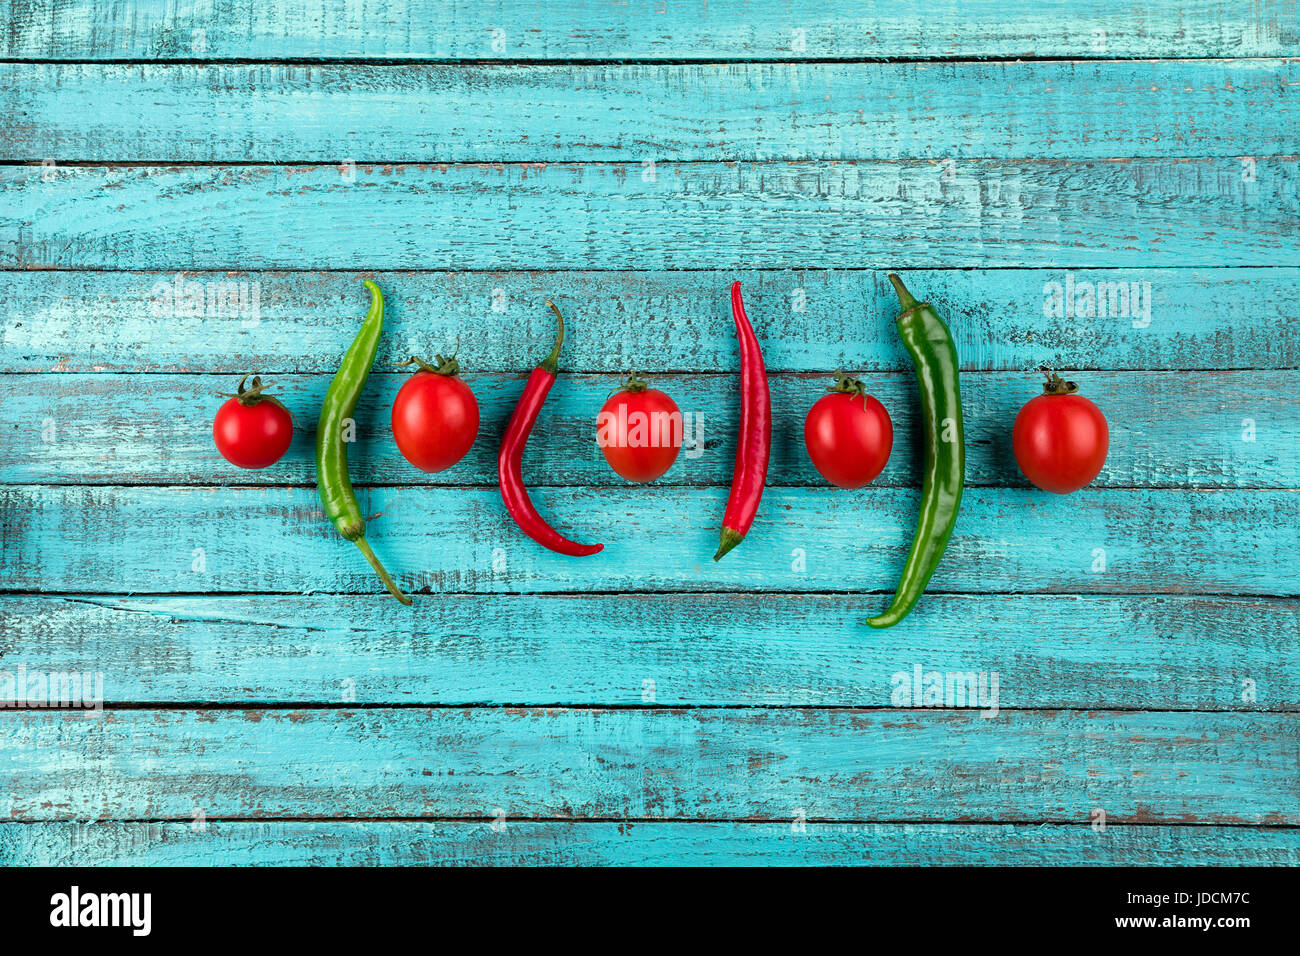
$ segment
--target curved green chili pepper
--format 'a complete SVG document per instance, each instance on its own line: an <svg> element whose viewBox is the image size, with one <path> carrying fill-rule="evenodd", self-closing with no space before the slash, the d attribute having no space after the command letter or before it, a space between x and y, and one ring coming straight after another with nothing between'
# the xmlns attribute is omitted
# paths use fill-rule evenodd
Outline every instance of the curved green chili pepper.
<svg viewBox="0 0 1300 956"><path fill-rule="evenodd" d="M343 438L344 422L352 416L374 360L382 330L384 307L382 293L374 282L366 280L364 284L371 294L371 304L361 329L348 350L325 396L316 433L316 457L319 492L326 516L345 539L355 543L392 595L406 606L412 603L377 559L364 537L366 524L349 478L347 448Z"/></svg>
<svg viewBox="0 0 1300 956"><path fill-rule="evenodd" d="M913 362L920 393L925 456L925 469L919 518L914 540L894 597L887 611L865 622L873 628L889 628L903 619L919 600L945 550L956 521L964 484L964 437L959 386L959 365L954 342L946 325L927 303L918 303L895 274L888 275L898 295L902 311L896 319L899 335Z"/></svg>

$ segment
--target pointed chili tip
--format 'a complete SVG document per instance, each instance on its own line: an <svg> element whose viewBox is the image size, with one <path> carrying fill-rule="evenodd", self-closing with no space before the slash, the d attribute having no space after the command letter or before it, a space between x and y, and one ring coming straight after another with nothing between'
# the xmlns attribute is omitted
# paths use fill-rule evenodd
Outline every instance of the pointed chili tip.
<svg viewBox="0 0 1300 956"><path fill-rule="evenodd" d="M364 321L368 323L377 320L381 327L384 314L384 301L381 289L374 281L367 279L362 281L364 286L370 293L371 301Z"/></svg>
<svg viewBox="0 0 1300 956"><path fill-rule="evenodd" d="M713 559L716 562L737 546L744 539L742 535L731 529L723 527L720 536L720 545Z"/></svg>
<svg viewBox="0 0 1300 956"><path fill-rule="evenodd" d="M911 294L906 288L901 279L896 273L889 273L888 278L896 292L899 299L901 309L904 311L914 308L920 304Z"/></svg>
<svg viewBox="0 0 1300 956"><path fill-rule="evenodd" d="M899 603L896 596L887 609L880 614L866 620L866 624L871 628L880 629L892 627L904 619L912 611L912 606L907 606Z"/></svg>

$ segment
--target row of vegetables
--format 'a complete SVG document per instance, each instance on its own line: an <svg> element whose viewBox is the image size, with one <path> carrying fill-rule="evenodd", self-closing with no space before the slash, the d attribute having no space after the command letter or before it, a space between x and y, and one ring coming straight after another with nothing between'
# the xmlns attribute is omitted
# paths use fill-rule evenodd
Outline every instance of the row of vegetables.
<svg viewBox="0 0 1300 956"><path fill-rule="evenodd" d="M865 623L879 629L897 624L916 606L946 548L957 518L964 483L965 453L958 356L949 328L928 303L916 301L897 275L889 275L902 307L895 324L916 372L924 457L922 496L915 537L889 608ZM1070 382L1050 373L1042 393L1022 406L1011 429L1015 461L1032 484L1049 492L1068 493L1088 485L1101 471L1109 448L1108 424L1101 411ZM347 447L354 437L353 413L374 362L383 325L384 301L378 285L366 280L372 305L325 396L316 433L318 488L326 516L345 539L354 542L396 599L411 604L364 538L366 525L349 477ZM394 439L404 458L424 472L439 472L459 463L475 442L481 420L477 400L460 376L457 358L438 355L432 365L415 356L403 364L417 368L395 397L391 418ZM805 446L818 473L839 488L859 489L881 474L892 452L893 428L887 409L856 379L838 372L835 382L811 408L804 423ZM761 350L736 281L730 294L739 347L740 422L734 471L715 562L741 543L757 516L767 476L772 426L769 387ZM597 442L610 466L625 479L652 482L671 468L682 446L681 412L672 398L633 373L605 403L597 420ZM554 383L565 335L564 318L555 304L548 302L558 322L554 348L529 375L497 451L499 486L506 509L523 532L550 550L575 557L597 554L604 545L574 542L556 531L534 508L522 479L522 458L537 418ZM294 420L286 407L255 377L249 387L246 378L217 412L212 431L217 448L227 460L243 468L262 468L278 462L291 444Z"/></svg>

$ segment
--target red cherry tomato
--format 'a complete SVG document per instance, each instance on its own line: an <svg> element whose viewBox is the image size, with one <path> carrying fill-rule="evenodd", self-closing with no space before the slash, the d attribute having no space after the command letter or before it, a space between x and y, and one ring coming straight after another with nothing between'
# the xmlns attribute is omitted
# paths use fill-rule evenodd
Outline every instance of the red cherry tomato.
<svg viewBox="0 0 1300 956"><path fill-rule="evenodd" d="M1044 393L1032 399L1022 407L1013 424L1012 439L1014 455L1021 470L1031 483L1043 490L1060 494L1073 492L1089 484L1100 472L1106 460L1109 442L1107 421L1099 408L1089 399L1074 393L1078 386L1052 375L1045 387Z"/></svg>
<svg viewBox="0 0 1300 956"><path fill-rule="evenodd" d="M288 410L275 398L262 394L263 386L260 379L255 377L251 388L245 389L246 378L241 382L236 396L230 398L218 409L213 426L213 438L219 453L231 463L246 469L260 469L276 463L284 454L292 442L293 422Z"/></svg>
<svg viewBox="0 0 1300 956"><path fill-rule="evenodd" d="M683 443L683 421L679 408L670 396L659 390L648 388L645 381L632 375L620 390L605 402L597 418L597 442L611 468L625 479L636 482L650 482L663 475L674 464Z"/></svg>
<svg viewBox="0 0 1300 956"><path fill-rule="evenodd" d="M809 411L805 421L804 436L808 454L818 472L832 484L845 489L861 488L879 475L887 463L892 449L893 429L888 412L878 400L865 392L860 381L840 375L831 392L818 400Z"/></svg>
<svg viewBox="0 0 1300 956"><path fill-rule="evenodd" d="M473 392L458 376L459 367L454 358L445 360L439 355L437 369L415 360L422 367L401 388L393 403L391 419L395 441L403 456L414 466L426 472L438 472L450 468L464 457L476 439L480 422L479 406Z"/></svg>

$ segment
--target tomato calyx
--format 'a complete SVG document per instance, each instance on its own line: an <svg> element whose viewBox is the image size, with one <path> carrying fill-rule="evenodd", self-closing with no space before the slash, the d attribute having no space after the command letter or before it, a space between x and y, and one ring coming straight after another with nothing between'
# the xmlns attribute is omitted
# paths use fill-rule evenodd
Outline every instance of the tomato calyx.
<svg viewBox="0 0 1300 956"><path fill-rule="evenodd" d="M620 392L633 393L633 394L645 392L649 387L649 383L647 379L640 377L637 372L631 371L625 380L621 379L619 386L610 393L612 395Z"/></svg>
<svg viewBox="0 0 1300 956"><path fill-rule="evenodd" d="M411 356L407 361L396 364L400 367L416 365L419 371L427 372L452 378L460 373L460 365L454 356L445 358L440 354L435 354L435 364L431 364L416 356Z"/></svg>
<svg viewBox="0 0 1300 956"><path fill-rule="evenodd" d="M399 367L404 367L416 364L418 370L449 377L458 375L461 369L456 358L459 348L459 340L458 338L456 349L451 356L445 358L440 354L435 355L435 365L426 362L418 356L410 356L407 361L395 364Z"/></svg>
<svg viewBox="0 0 1300 956"><path fill-rule="evenodd" d="M220 397L235 398L241 405L251 407L264 400L274 401L274 397L262 394L266 386L262 382L260 376L252 376L253 382L251 387L246 386L250 375L245 375L241 380L236 393L217 393Z"/></svg>
<svg viewBox="0 0 1300 956"><path fill-rule="evenodd" d="M1076 382L1064 380L1059 374L1043 369L1046 379L1043 388L1045 395L1062 395L1075 393L1079 391L1079 387Z"/></svg>
<svg viewBox="0 0 1300 956"><path fill-rule="evenodd" d="M289 411L277 397L264 393L266 387L259 376L252 376L252 385L245 387L250 375L245 375L241 380L236 393L216 393L222 397L236 399L241 406L252 407L264 401L271 402L288 412Z"/></svg>
<svg viewBox="0 0 1300 956"><path fill-rule="evenodd" d="M263 402L268 402L278 407L288 415L291 422L296 427L298 423L292 412L277 397L264 393L266 387L259 376L252 376L252 385L245 387L250 375L245 375L241 380L236 393L216 393L221 397L234 399L243 407L251 408Z"/></svg>
<svg viewBox="0 0 1300 956"><path fill-rule="evenodd" d="M865 398L866 392L864 383L859 379L851 377L841 370L837 370L834 374L836 380L834 384L827 387L826 392L834 394L847 394L851 396L861 396Z"/></svg>

